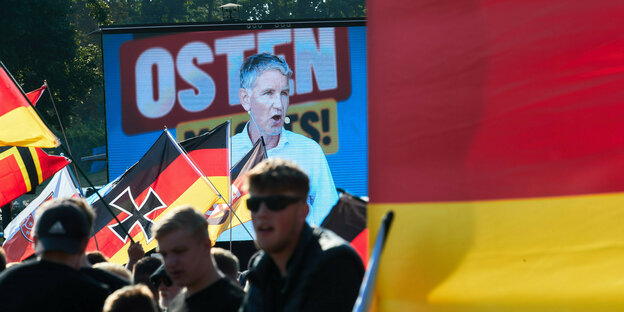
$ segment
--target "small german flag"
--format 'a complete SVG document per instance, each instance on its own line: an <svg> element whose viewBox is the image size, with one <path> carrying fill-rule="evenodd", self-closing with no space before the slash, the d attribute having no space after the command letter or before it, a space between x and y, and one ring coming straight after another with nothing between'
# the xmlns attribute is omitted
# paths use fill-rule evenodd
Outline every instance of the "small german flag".
<svg viewBox="0 0 624 312"><path fill-rule="evenodd" d="M39 117L29 102L2 63L0 61L0 145L11 146L37 147L50 148L57 147L60 143Z"/></svg>

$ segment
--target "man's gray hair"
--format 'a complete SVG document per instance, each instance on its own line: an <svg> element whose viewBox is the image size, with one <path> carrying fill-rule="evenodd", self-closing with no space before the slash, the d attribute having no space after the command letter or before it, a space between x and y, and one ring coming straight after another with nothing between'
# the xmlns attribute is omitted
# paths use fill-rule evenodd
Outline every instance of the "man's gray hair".
<svg viewBox="0 0 624 312"><path fill-rule="evenodd" d="M284 59L268 53L260 53L252 56L246 59L242 65L240 71L240 87L246 89L251 89L254 85L257 78L259 76L264 72L268 70L277 70L279 71L290 80L293 73L289 66Z"/></svg>

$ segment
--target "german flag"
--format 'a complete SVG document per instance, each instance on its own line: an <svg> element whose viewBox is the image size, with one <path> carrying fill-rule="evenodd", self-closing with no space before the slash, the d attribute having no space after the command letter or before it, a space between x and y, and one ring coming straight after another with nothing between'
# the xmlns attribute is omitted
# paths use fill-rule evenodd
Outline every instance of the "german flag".
<svg viewBox="0 0 624 312"><path fill-rule="evenodd" d="M361 258L366 267L368 260L368 229L366 228L367 202L358 197L339 189L339 200L322 222L321 227L331 230L344 239L354 248Z"/></svg>
<svg viewBox="0 0 624 312"><path fill-rule="evenodd" d="M0 63L0 145L9 146L39 147L48 148L57 147L60 143L54 135L45 125L31 106L18 85L14 81L2 63Z"/></svg>
<svg viewBox="0 0 624 312"><path fill-rule="evenodd" d="M263 139L261 138L254 144L252 148L238 163L234 165L230 171L230 177L232 181L231 191L231 207L236 215L232 214L228 215L227 218L218 229L216 237L228 229L233 228L243 223L251 221L251 214L246 205L246 201L249 196L249 194L243 190L243 184L248 172L265 159L267 158L265 151L266 151Z"/></svg>
<svg viewBox="0 0 624 312"><path fill-rule="evenodd" d="M24 194L35 189L35 187L53 175L58 171L70 163L68 159L62 156L53 156L49 155L39 148L29 147L0 146L0 207Z"/></svg>
<svg viewBox="0 0 624 312"><path fill-rule="evenodd" d="M130 240L126 232L136 241L140 242L148 250L156 247L157 243L151 232L151 226L166 212L168 208L188 204L208 215L209 219L218 218L219 202L224 202L181 154L165 131L140 160L123 174L118 181L104 197L123 227L116 221L100 200L92 203L97 215L94 225L94 235L89 243L88 250L99 250L116 263L124 263L128 261L127 252ZM205 134L185 141L184 146L191 157L220 194L229 194L229 160L228 143L229 123L225 123Z"/></svg>
<svg viewBox="0 0 624 312"><path fill-rule="evenodd" d="M395 217L380 264L375 307L377 311L619 311L624 309L624 225L624 55L624 3L611 1L427 1L375 0L368 2L369 82L369 228L373 242L385 211L394 209Z"/></svg>

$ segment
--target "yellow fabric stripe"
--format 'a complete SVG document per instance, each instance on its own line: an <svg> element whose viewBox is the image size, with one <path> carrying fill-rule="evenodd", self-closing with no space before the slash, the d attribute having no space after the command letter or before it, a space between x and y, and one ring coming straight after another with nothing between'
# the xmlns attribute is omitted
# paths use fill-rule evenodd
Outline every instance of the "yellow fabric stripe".
<svg viewBox="0 0 624 312"><path fill-rule="evenodd" d="M59 141L49 129L45 125L31 107L19 107L1 116L0 119L0 145L9 146L21 146L36 147L53 148L59 146Z"/></svg>
<svg viewBox="0 0 624 312"><path fill-rule="evenodd" d="M37 172L38 184L41 184L43 181L42 173L41 168L40 162L36 149L31 147L30 149L29 147L29 151L33 159L33 162L35 166Z"/></svg>
<svg viewBox="0 0 624 312"><path fill-rule="evenodd" d="M1 153L0 154L0 159L3 159L7 157L14 156L15 159L20 170L22 177L23 177L27 192L31 190L32 188L30 179L23 160L17 148L18 147L12 147Z"/></svg>
<svg viewBox="0 0 624 312"><path fill-rule="evenodd" d="M624 193L529 199L438 203L375 204L369 206L369 226L372 247L383 215L389 208L395 211L394 221L381 262L376 294L376 309L380 311L594 311L622 310L624 306L624 218Z"/></svg>
<svg viewBox="0 0 624 312"><path fill-rule="evenodd" d="M205 183L202 179L198 179L175 201L170 205L167 209L188 204L199 210L201 213L205 213L216 201L218 198L210 186ZM128 257L127 252L130 242L128 239L128 243L117 252L114 256L110 258L110 261L121 264L128 263ZM148 243L142 231L137 236L133 237L134 241L141 242L143 249L147 251L157 247L157 240L154 239ZM228 177L208 177L210 181L214 184L217 189L227 189ZM168 212L164 212L155 218L155 222L159 220ZM214 245L216 237L212 240ZM129 228L128 230L132 232Z"/></svg>

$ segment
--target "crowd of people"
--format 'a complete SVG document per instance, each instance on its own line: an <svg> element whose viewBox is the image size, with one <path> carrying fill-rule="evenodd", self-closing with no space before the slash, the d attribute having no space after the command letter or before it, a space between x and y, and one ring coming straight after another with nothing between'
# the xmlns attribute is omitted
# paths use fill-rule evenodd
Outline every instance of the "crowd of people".
<svg viewBox="0 0 624 312"><path fill-rule="evenodd" d="M251 117L243 132L233 137L233 159L242 157L255 141L263 136L269 157L247 173L246 190L250 196L247 201L259 251L251 258L247 272L240 272L239 260L231 252L214 247L207 230L208 224L204 215L192 206L172 207L150 228L158 244L157 252L147 256L139 243L131 243L128 249L129 262L124 266L112 263L101 253L86 251L94 219L93 209L82 199L68 198L51 200L38 208L34 233L36 258L22 263L10 263L5 270L5 260L0 251L0 311L304 311L350 311L355 303L364 273L362 261L349 244L329 230L314 227L338 199L327 163L319 145L305 137L283 129L288 103L291 70L283 59L269 54L257 54L247 59L241 68L241 88L239 94L241 104Z"/></svg>
<svg viewBox="0 0 624 312"><path fill-rule="evenodd" d="M229 251L213 247L208 234L206 217L191 206L172 207L152 228L158 243L158 252L148 256L135 252L141 246L137 242L129 250L131 269L112 263L99 252L85 252L94 217L93 210L84 200L72 198L57 199L47 202L38 209L34 240L37 258L21 263L11 263L0 275L0 307L2 311L294 311L350 311L355 302L364 273L363 265L358 255L346 242L330 231L308 225L306 219L309 209L306 199L309 191L309 180L306 174L292 162L273 157L260 163L248 175L249 208L259 250L251 259L249 268L241 285L238 259ZM6 261L0 261L1 269Z"/></svg>

